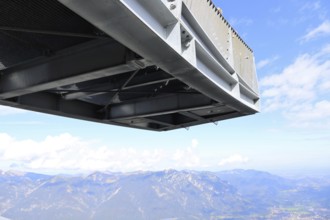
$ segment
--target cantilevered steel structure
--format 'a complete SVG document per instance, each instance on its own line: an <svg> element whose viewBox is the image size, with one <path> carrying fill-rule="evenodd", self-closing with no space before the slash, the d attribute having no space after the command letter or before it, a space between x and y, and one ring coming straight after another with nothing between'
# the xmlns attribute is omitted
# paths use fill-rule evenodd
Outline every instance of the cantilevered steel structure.
<svg viewBox="0 0 330 220"><path fill-rule="evenodd" d="M160 131L164 131L253 114L259 111L259 97L253 52L224 18L220 10L209 0L0 0L0 104L35 111L109 124Z"/></svg>

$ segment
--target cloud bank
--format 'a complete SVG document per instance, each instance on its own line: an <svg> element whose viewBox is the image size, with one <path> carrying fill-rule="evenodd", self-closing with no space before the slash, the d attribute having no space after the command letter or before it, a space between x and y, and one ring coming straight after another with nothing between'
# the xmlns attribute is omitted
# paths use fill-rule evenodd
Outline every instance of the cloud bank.
<svg viewBox="0 0 330 220"><path fill-rule="evenodd" d="M330 45L327 45L321 50L314 54L306 53L297 57L294 62L285 68L279 73L267 76L261 79L260 83L262 94L264 111L281 111L284 116L290 121L292 125L300 127L317 128L330 128L330 123L329 106L330 102L329 98L330 78Z"/></svg>
<svg viewBox="0 0 330 220"><path fill-rule="evenodd" d="M100 144L86 141L67 133L56 136L47 136L43 141L25 140L17 140L7 134L0 134L0 159L3 164L5 162L13 164L14 168L31 170L35 170L84 171L103 170L126 171L145 169L151 169L166 155L160 150L144 150L138 151L132 148L123 148L116 150L111 150L105 146L94 146Z"/></svg>
<svg viewBox="0 0 330 220"><path fill-rule="evenodd" d="M238 164L247 163L249 160L250 159L239 154L234 154L236 155L233 155L227 158L222 159L218 164L220 166L236 165Z"/></svg>
<svg viewBox="0 0 330 220"><path fill-rule="evenodd" d="M190 146L169 150L160 149L124 148L103 145L95 141L87 141L67 133L62 134L55 136L48 136L39 142L31 139L19 140L5 133L0 133L0 167L7 169L11 169L37 172L52 173L75 173L80 172L103 171L125 172L141 170L186 169L202 169L210 167L217 167L230 164L237 164L243 162L247 162L247 158L240 155L236 155L223 159L218 165L216 159L213 163L206 158L201 157L198 150L199 141L196 139L192 139Z"/></svg>
<svg viewBox="0 0 330 220"><path fill-rule="evenodd" d="M304 43L315 39L323 36L327 36L330 35L330 21L328 20L326 20L317 27L311 30L305 35L301 38L301 43Z"/></svg>
<svg viewBox="0 0 330 220"><path fill-rule="evenodd" d="M260 69L261 69L269 65L270 65L279 59L279 56L273 56L273 57L259 61L256 65L257 68Z"/></svg>

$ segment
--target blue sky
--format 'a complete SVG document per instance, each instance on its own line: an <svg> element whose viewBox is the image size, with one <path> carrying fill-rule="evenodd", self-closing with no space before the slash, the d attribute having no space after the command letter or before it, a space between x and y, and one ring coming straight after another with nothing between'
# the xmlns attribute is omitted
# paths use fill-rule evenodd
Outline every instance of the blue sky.
<svg viewBox="0 0 330 220"><path fill-rule="evenodd" d="M266 170L276 172L305 170L311 172L330 170L330 1L326 0L216 0L215 4L223 9L223 14L253 50L255 55L260 88L262 112L256 115L219 122L219 125L210 124L192 127L188 130L184 129L161 133L111 126L42 114L0 107L0 169L28 170L37 172L72 173L98 170L121 171L174 169L219 170L238 168Z"/></svg>

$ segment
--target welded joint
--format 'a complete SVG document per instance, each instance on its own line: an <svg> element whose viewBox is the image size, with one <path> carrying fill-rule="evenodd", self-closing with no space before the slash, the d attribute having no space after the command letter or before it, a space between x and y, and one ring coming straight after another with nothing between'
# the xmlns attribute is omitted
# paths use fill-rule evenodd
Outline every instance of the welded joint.
<svg viewBox="0 0 330 220"><path fill-rule="evenodd" d="M131 69L143 69L149 66L151 66L153 65L152 62L147 60L143 58L138 58L138 55L135 53L131 51L128 51L126 54L126 64L127 64L133 68Z"/></svg>

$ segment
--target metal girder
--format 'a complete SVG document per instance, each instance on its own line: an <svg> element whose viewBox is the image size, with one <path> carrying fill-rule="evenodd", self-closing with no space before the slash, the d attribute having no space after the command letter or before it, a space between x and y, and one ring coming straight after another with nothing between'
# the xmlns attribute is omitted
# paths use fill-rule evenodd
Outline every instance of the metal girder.
<svg viewBox="0 0 330 220"><path fill-rule="evenodd" d="M191 126L202 124L209 122L213 122L217 125L218 120L219 121L242 116L240 112L232 111L218 114L208 118L204 118L202 117L198 119L193 117L186 115L188 117L179 117L186 114L183 114L190 111L183 111L175 113L171 112L167 114L145 117L139 117L123 119L113 120L108 123L119 124L117 125L125 126L139 128L151 130L164 131L181 128L188 128Z"/></svg>
<svg viewBox="0 0 330 220"><path fill-rule="evenodd" d="M180 125L193 122L197 120L194 119L189 117L187 117L183 115L178 113L176 113L172 114L160 115L149 117L146 119L150 119L154 121L154 122L165 123L172 126L175 125Z"/></svg>
<svg viewBox="0 0 330 220"><path fill-rule="evenodd" d="M209 97L219 102L224 103L244 115L257 113L259 109L259 102L248 94L241 94L237 73L229 72L226 68L228 65L226 60L217 49L198 22L188 22L194 19L193 15L188 10L182 10L185 6L182 0L175 1L175 5L172 1L152 1L152 5L149 0L109 0L93 2L87 2L83 0L58 0L63 4L93 24L98 28L140 55L145 58L154 62L154 64L196 90Z"/></svg>
<svg viewBox="0 0 330 220"><path fill-rule="evenodd" d="M46 16L56 6L63 14L68 13L76 18L67 24L65 19L55 13L45 21L38 19L22 26L10 22L9 16L3 16L12 25L0 27L10 38L3 36L4 41L10 46L2 53L9 56L2 58L6 68L0 71L0 104L41 112L103 123L160 131L182 128L256 113L259 109L259 95L256 89L257 84L249 83L249 74L255 74L253 54L241 53L237 48L246 47L236 33L232 33L229 24L212 14L212 26L199 14L200 4L206 14L213 13L208 0L197 1L190 7L185 3L191 0L109 0L95 1L73 0L54 0L55 5L44 3L40 4L41 8L33 8L28 15L35 13ZM17 1L24 6L25 0ZM21 42L26 42L20 51ZM216 26L216 36L212 34ZM13 17L18 16L18 11ZM46 52L51 48L51 53Z"/></svg>
<svg viewBox="0 0 330 220"><path fill-rule="evenodd" d="M116 104L108 106L107 115L106 120L122 120L139 117L150 117L158 115L162 115L184 111L194 110L204 108L208 108L217 104L211 99L199 94L175 94L177 95L172 95L152 98L140 101L135 101L126 103Z"/></svg>
<svg viewBox="0 0 330 220"><path fill-rule="evenodd" d="M195 114L188 111L183 111L178 113L181 114L187 117L192 118L198 121L204 121L204 122L208 120L206 119L201 116Z"/></svg>
<svg viewBox="0 0 330 220"><path fill-rule="evenodd" d="M44 34L49 35L62 36L73 37L92 38L109 38L109 36L101 36L89 34L81 33L69 32L65 32L49 30L45 30L31 29L15 27L0 26L0 30L3 31L11 31L29 33Z"/></svg>
<svg viewBox="0 0 330 220"><path fill-rule="evenodd" d="M159 124L160 126L169 127L173 126L173 124L168 122L169 121L161 120L157 119L159 118L144 118L143 120L147 122L148 123L150 123Z"/></svg>
<svg viewBox="0 0 330 220"><path fill-rule="evenodd" d="M0 103L5 105L14 107L18 106L21 108L40 112L70 117L80 119L88 120L93 121L97 121L102 118L99 112L100 106L92 104L77 100L70 100L70 101L62 99L61 97L55 94L45 92L36 93L30 94L7 100L0 100Z"/></svg>
<svg viewBox="0 0 330 220"><path fill-rule="evenodd" d="M115 103L118 98L119 93L123 90L126 86L136 75L139 71L140 70L137 70L131 74L120 87L113 95L111 99L104 108L106 108L113 103Z"/></svg>
<svg viewBox="0 0 330 220"><path fill-rule="evenodd" d="M92 104L77 100L64 100L61 96L46 92L39 92L18 97L7 100L0 100L0 104L14 107L19 106L24 109L56 115L73 118L86 120L100 123L117 125L152 130L162 131L191 126L200 124L205 122L201 120L197 120L186 115L188 117L180 117L184 111L192 111L207 108L218 105L211 100L202 95L190 94L183 94L154 98L147 100L133 102L125 104L117 104L110 107L113 114L116 112L126 117L115 118L115 117L105 119L104 117L106 113L101 111L102 106ZM216 121L241 116L238 112L231 112L230 113L222 114L209 121ZM134 112L122 111L124 109L129 110L133 106L135 106ZM152 109L148 108L149 104L155 107ZM164 106L160 106L161 102Z"/></svg>
<svg viewBox="0 0 330 220"><path fill-rule="evenodd" d="M77 89L83 91L74 92L70 92L67 94L63 95L63 98L69 100L82 98L88 96L92 96L104 94L109 92L113 92L121 86L124 82L124 80L122 80L118 81L120 82L108 84L110 83L102 83L92 84L90 87L82 88ZM160 71L161 72L156 72L149 74L145 76L137 76L133 78L129 84L125 86L126 87L121 90L127 90L142 87L159 83L163 83L171 81L176 79L165 73Z"/></svg>
<svg viewBox="0 0 330 220"><path fill-rule="evenodd" d="M37 92L52 89L58 87L109 76L131 71L141 68L140 63L144 64L142 60L127 60L127 54L129 51L122 45L114 41L104 41L100 40L87 43L84 47L80 44L78 48L70 48L65 51L38 63L20 68L6 69L2 74L0 80L0 99L5 99ZM138 64L134 62L138 61Z"/></svg>

